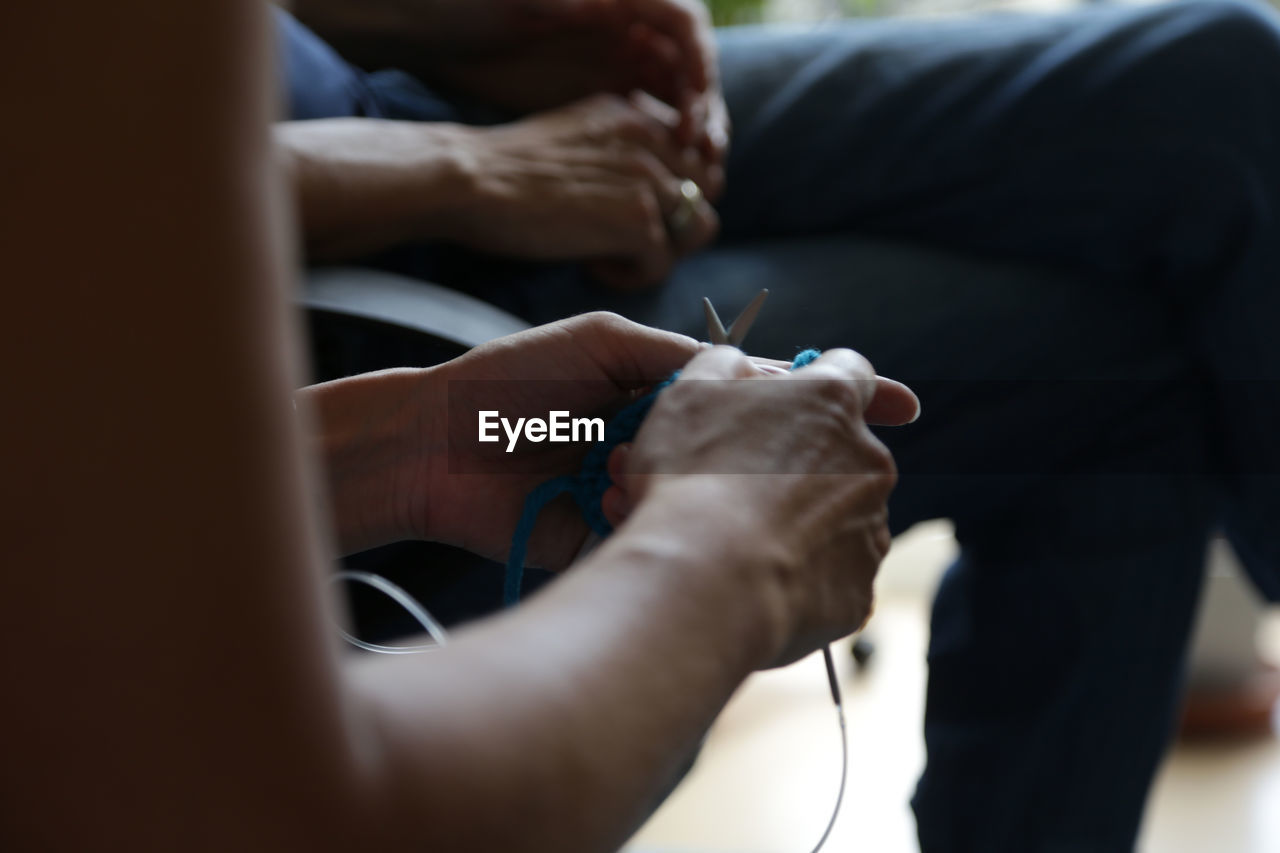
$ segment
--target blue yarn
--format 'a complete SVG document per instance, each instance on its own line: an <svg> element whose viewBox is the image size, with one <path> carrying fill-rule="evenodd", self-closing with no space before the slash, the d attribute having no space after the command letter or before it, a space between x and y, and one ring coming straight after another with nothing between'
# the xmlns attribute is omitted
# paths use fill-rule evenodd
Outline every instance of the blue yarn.
<svg viewBox="0 0 1280 853"><path fill-rule="evenodd" d="M795 370L799 368L807 365L816 360L821 354L820 350L812 348L808 348L797 354L791 365L791 370Z"/></svg>
<svg viewBox="0 0 1280 853"><path fill-rule="evenodd" d="M607 470L608 457L618 445L632 440L661 392L680 375L676 372L647 395L631 403L607 424L602 440L595 443L588 452L577 475L558 476L539 485L528 496L515 529L506 567L504 586L504 605L509 606L516 604L520 597L528 543L539 515L544 507L560 495L567 493L573 497L590 529L602 537L610 535L614 530L603 514L602 496L614 484ZM819 357L820 350L806 349L799 353L792 362L791 370L805 366Z"/></svg>

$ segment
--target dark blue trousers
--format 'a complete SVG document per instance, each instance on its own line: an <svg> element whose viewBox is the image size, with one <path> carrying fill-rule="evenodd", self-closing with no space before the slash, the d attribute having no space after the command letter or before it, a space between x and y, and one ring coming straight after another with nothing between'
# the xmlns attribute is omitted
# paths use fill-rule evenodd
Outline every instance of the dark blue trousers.
<svg viewBox="0 0 1280 853"><path fill-rule="evenodd" d="M847 24L804 30L734 29L721 34L723 77L735 128L720 244L683 262L659 292L625 297L602 292L574 270L503 266L467 255L439 261L438 274L539 322L602 306L650 323L701 335L698 299L705 294L730 315L763 285L774 293L750 340L753 352L788 358L799 347L851 346L865 352L881 372L913 383L924 401L919 423L883 433L904 472L890 510L896 531L933 516L954 518L962 552L939 588L933 615L925 731L929 759L913 802L925 852L1131 851L1151 779L1171 733L1208 534L1224 526L1257 582L1273 597L1280 596L1280 274L1280 32L1272 12L1233 2L1194 2L1166 6L1094 9L1064 16Z"/></svg>

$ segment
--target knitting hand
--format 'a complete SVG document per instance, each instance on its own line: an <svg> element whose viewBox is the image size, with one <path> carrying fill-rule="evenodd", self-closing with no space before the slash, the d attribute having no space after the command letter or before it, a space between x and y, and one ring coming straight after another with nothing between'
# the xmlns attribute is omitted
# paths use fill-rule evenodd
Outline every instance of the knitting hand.
<svg viewBox="0 0 1280 853"><path fill-rule="evenodd" d="M772 628L768 663L788 662L858 628L871 615L873 578L890 545L886 503L897 477L890 452L869 431L866 423L903 424L917 416L919 403L904 385L876 377L867 360L848 350L830 350L812 364L787 375L761 376L757 366L735 349L719 347L697 356L656 403L629 452L616 453L610 465L621 485L607 510L618 522L632 506L634 510L614 538L623 537L635 527L661 526L672 539L672 506L687 506L686 514L697 514L696 545L716 555L706 568L729 576L726 595L746 598L742 606L758 605L765 629Z"/></svg>
<svg viewBox="0 0 1280 853"><path fill-rule="evenodd" d="M681 117L675 137L700 155L707 169L717 173L703 188L714 199L721 185L729 132L728 115L718 78L717 51L709 14L699 0L472 0L464 4L451 4L448 15L431 15L423 8L421 33L433 44L421 53L425 76L486 103L525 113L553 108L601 91L626 94L636 90L648 92L677 108Z"/></svg>
<svg viewBox="0 0 1280 853"><path fill-rule="evenodd" d="M613 315L596 312L547 325L488 343L455 360L426 372L429 384L421 396L422 421L417 461L410 464L409 496L401 502L417 537L449 542L501 561L505 556L526 496L534 487L555 476L576 472L591 442L553 443L520 439L508 453L509 439L500 427L497 443L478 442L478 412L493 411L514 424L518 418L547 418L551 411L566 411L577 417L608 417L626 405L642 388L667 377L699 351L699 344L690 338L645 327ZM549 505L540 517L528 550L528 563L553 568L565 567L579 550L588 531L577 507L567 496Z"/></svg>
<svg viewBox="0 0 1280 853"><path fill-rule="evenodd" d="M689 177L705 188L711 178L697 157L677 144L673 136L680 116L670 107L642 94L626 99L611 95L597 95L510 124L460 130L468 191L459 199L444 237L487 253L534 259L586 261L590 272L603 283L617 289L632 290L661 283L677 259L706 245L715 237L719 223L715 211L705 199L695 202L688 223L678 231L669 231L667 221L682 204L681 181Z"/></svg>

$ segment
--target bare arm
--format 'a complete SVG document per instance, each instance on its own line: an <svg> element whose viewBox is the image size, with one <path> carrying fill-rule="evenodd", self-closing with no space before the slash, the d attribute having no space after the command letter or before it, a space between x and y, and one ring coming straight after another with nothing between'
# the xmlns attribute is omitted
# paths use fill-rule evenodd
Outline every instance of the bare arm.
<svg viewBox="0 0 1280 853"><path fill-rule="evenodd" d="M353 118L282 122L273 128L278 150L294 188L295 203L309 257L320 261L365 255L397 244L415 241L451 239L459 235L456 223L474 205L466 141L474 132L448 123L419 123Z"/></svg>
<svg viewBox="0 0 1280 853"><path fill-rule="evenodd" d="M178 5L152 0L128 8L75 5L80 25L68 39L61 5L27 5L2 37L6 62L31 63L55 47L73 59L49 74L51 90L13 93L32 121L32 133L2 141L5 162L31 156L4 204L15 257L17 330L3 342L7 364L28 363L7 390L3 486L7 517L22 519L10 535L3 576L3 679L17 689L0 710L7 730L20 733L3 762L6 849L387 849L396 838L451 838L453 849L491 849L492 833L509 832L512 849L596 849L625 837L675 761L749 666L750 631L725 625L686 665L637 671L636 656L690 641L697 627L659 629L625 602L658 594L642 552L617 559L618 572L590 572L523 614L462 637L451 651L391 668L379 661L339 662L320 581L324 552L306 496L290 398L293 343L285 308L283 246L270 150L262 6L252 0ZM82 118L104 128L92 157L79 145ZM79 117L51 108L77 86ZM579 610L584 597L599 605L585 621ZM137 49L121 52L111 46L127 35Z"/></svg>
<svg viewBox="0 0 1280 853"><path fill-rule="evenodd" d="M284 122L274 128L276 143L291 180L308 256L319 261L358 257L402 243L449 242L490 253L530 259L621 263L646 284L661 281L676 258L709 242L719 225L711 206L702 200L678 238L667 233L665 219L681 202L679 173L703 176L669 140L679 115L650 98L598 96L518 122L492 127L350 118Z"/></svg>

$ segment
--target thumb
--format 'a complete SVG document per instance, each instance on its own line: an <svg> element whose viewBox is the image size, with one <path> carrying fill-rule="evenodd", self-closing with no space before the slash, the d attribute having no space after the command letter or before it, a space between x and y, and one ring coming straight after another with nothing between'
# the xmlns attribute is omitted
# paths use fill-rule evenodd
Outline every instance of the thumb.
<svg viewBox="0 0 1280 853"><path fill-rule="evenodd" d="M885 426L898 426L911 423L918 419L921 411L921 405L917 396L907 385L885 377L877 376L877 390L873 399L864 412L864 418L869 424Z"/></svg>
<svg viewBox="0 0 1280 853"><path fill-rule="evenodd" d="M691 337L648 327L607 312L596 312L560 321L558 325L570 332L576 342L609 379L624 388L640 388L665 379L674 371L684 366L699 350L699 343Z"/></svg>
<svg viewBox="0 0 1280 853"><path fill-rule="evenodd" d="M859 412L865 412L872 405L879 389L874 370L869 361L862 355L852 350L843 348L833 348L823 352L821 356L812 362L794 371L792 375L796 380L833 379L854 383L859 401Z"/></svg>
<svg viewBox="0 0 1280 853"><path fill-rule="evenodd" d="M920 415L920 402L910 388L900 382L876 375L872 366L863 356L849 349L832 349L825 351L821 357L792 374L799 378L832 377L856 382L864 420L869 424L889 426L896 426L914 422Z"/></svg>

